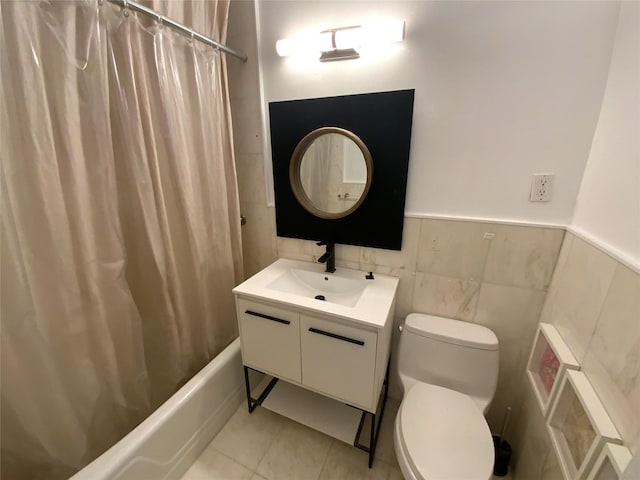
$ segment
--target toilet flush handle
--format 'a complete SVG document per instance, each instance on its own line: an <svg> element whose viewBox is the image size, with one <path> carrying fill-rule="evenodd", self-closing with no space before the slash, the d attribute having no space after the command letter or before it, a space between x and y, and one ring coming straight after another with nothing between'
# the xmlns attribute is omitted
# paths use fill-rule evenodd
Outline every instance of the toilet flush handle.
<svg viewBox="0 0 640 480"><path fill-rule="evenodd" d="M404 326L402 324L398 326L398 329L401 333L404 329Z"/></svg>

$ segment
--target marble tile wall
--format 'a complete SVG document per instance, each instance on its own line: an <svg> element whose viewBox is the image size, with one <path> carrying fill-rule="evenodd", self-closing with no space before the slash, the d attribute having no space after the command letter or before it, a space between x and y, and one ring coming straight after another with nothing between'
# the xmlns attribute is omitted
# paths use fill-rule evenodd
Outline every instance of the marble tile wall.
<svg viewBox="0 0 640 480"><path fill-rule="evenodd" d="M518 480L562 478L540 413L524 376L524 367L539 319L556 325L571 347L629 446L637 452L640 448L640 315L639 311L640 285L638 274L582 240L559 229L463 221L405 218L402 252L338 245L336 249L337 265L397 276L400 280L395 321L399 324L412 311L443 315L488 326L498 334L501 349L499 387L488 419L493 431L499 430L505 406L514 405L510 434L514 450L513 462ZM280 257L314 261L323 251L312 242L276 237L275 210L266 204L255 26L252 2L233 1L230 8L228 44L248 54L248 63L227 59L241 209L248 222L242 230L245 277L250 276ZM400 397L397 379L392 378L392 395ZM398 342L395 334L393 353Z"/></svg>
<svg viewBox="0 0 640 480"><path fill-rule="evenodd" d="M505 435L512 446L513 452L511 467L514 472L514 479L521 480L564 480L561 470L551 444L551 440L547 432L544 418L527 379L523 377L519 380L520 388L519 400L513 426Z"/></svg>
<svg viewBox="0 0 640 480"><path fill-rule="evenodd" d="M579 237L567 232L539 321L554 324L582 365L582 369L599 396L626 444L635 453L640 452L640 274ZM516 478L528 480L562 478L552 447L528 382L522 381L520 396L522 407L513 430Z"/></svg>
<svg viewBox="0 0 640 480"><path fill-rule="evenodd" d="M498 392L487 417L494 432L499 429L506 407L514 404L519 380L522 376L539 317L564 235L564 230L560 229L479 222L410 218L405 218L402 251L394 251L343 245L336 245L336 265L395 276L401 278L395 315L398 325L409 312L430 313L485 325L496 333L500 342L500 369ZM324 251L309 241L277 237L277 256L314 262ZM400 393L396 379L392 377L392 395L399 397ZM394 351L398 340L396 335L392 349Z"/></svg>
<svg viewBox="0 0 640 480"><path fill-rule="evenodd" d="M248 60L245 64L231 57L227 58L228 75L234 137L234 145L241 211L248 221L242 229L244 269L245 277L249 277L271 263L276 259L275 213L273 208L268 208L266 204L262 131L261 122L254 3L249 1L232 1L230 6L227 44L237 50L247 54Z"/></svg>
<svg viewBox="0 0 640 480"><path fill-rule="evenodd" d="M395 315L398 325L409 312L432 313L486 325L495 331L501 343L500 379L497 395L488 417L493 430L498 430L505 408L515 401L515 380L523 374L524 364L563 237L563 230L478 222L405 218L402 251L393 251L342 245L336 247L336 265L396 276L401 279ZM242 230L245 277L250 276L280 257L314 261L324 252L311 241L276 237L275 210L266 205L262 143L260 123L255 24L253 18L253 2L231 2L228 44L248 54L248 63L241 63L231 58L227 60L241 209L248 221ZM396 375L393 376L391 394L397 398L401 396ZM398 340L396 331L393 352Z"/></svg>

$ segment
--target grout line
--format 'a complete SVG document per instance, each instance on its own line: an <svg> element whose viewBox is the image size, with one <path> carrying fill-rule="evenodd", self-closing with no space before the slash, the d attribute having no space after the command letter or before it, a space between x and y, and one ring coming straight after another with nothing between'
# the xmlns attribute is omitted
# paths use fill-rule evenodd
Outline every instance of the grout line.
<svg viewBox="0 0 640 480"><path fill-rule="evenodd" d="M501 219L486 217L472 217L453 215L431 214L427 214L415 212L405 212L403 216L411 218L452 221L465 222L484 223L527 227L538 228L559 229L563 229L567 228L564 224L539 222L533 221L525 221L513 219Z"/></svg>
<svg viewBox="0 0 640 480"><path fill-rule="evenodd" d="M490 242L486 250L482 264L482 268L480 274L481 283L485 283L485 275L491 254L492 250L495 248L496 242L496 238L495 225L491 224L488 228L489 231L484 233L489 233L493 234L493 237L489 239L484 239ZM474 315L475 318L475 312Z"/></svg>
<svg viewBox="0 0 640 480"><path fill-rule="evenodd" d="M264 476L258 473L258 469L263 460L265 459L277 438L279 437L286 428L282 419L281 421L282 424L278 430L271 438L265 451L265 452L257 463L254 473L256 473L261 476ZM274 414L283 419L290 420L290 419L274 412L268 411ZM261 405L256 408L263 408Z"/></svg>
<svg viewBox="0 0 640 480"><path fill-rule="evenodd" d="M511 285L506 284L502 283L498 283L489 281L482 281L481 284L485 284L495 286L525 290L541 293L548 293L549 288L537 288L529 286Z"/></svg>
<svg viewBox="0 0 640 480"><path fill-rule="evenodd" d="M317 479L321 477L323 472L325 468L332 448L334 444L334 443L339 440L333 439L332 440L327 451L325 458L318 474Z"/></svg>
<svg viewBox="0 0 640 480"><path fill-rule="evenodd" d="M563 234L554 264L549 279L548 284L545 290L548 293L551 289L551 285L554 278L558 269L560 257L564 246L568 238L566 229ZM569 245L567 248L570 250L572 245ZM567 257L569 252L567 252L567 256L565 258L565 263Z"/></svg>
<svg viewBox="0 0 640 480"><path fill-rule="evenodd" d="M588 341L585 346L584 352L581 359L579 361L581 365L584 361L591 350L591 347L599 327L604 309L606 303L610 293L617 273L620 268L624 268L626 266L619 261L614 268L613 273L603 296L602 301L599 307L594 326Z"/></svg>
<svg viewBox="0 0 640 480"><path fill-rule="evenodd" d="M590 245L606 255L629 268L636 273L640 274L640 264L628 255L605 242L606 241L600 239L578 227L572 226L566 227L566 231Z"/></svg>
<svg viewBox="0 0 640 480"><path fill-rule="evenodd" d="M418 235L415 256L415 262L413 266L414 273L418 271L418 267L420 262L421 242L423 235L424 223L423 219L418 219L419 223Z"/></svg>
<svg viewBox="0 0 640 480"><path fill-rule="evenodd" d="M257 472L248 466L241 463L237 460L233 458L221 451L211 444L213 441L210 444L211 448L217 452L219 454L236 464L248 470L253 474L257 473ZM207 463L208 467L211 464ZM208 448L206 446L205 450Z"/></svg>

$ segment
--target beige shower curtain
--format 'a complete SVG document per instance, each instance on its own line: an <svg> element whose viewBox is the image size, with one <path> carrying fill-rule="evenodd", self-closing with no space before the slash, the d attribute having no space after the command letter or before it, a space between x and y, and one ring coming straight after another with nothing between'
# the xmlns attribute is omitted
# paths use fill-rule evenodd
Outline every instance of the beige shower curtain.
<svg viewBox="0 0 640 480"><path fill-rule="evenodd" d="M231 288L241 280L239 213L224 57L206 46L107 3L59 1L0 2L0 140L2 208L1 253L1 476L8 479L65 479L126 434L237 335ZM229 1L145 2L149 6L224 42Z"/></svg>
<svg viewBox="0 0 640 480"><path fill-rule="evenodd" d="M332 134L326 134L316 138L312 143L304 154L300 170L301 183L306 194L314 206L320 210L325 211L332 211L329 206L332 202L327 192L332 190L330 185L331 175L331 159L334 157L333 152L337 145L341 145L341 140L337 139L338 135Z"/></svg>

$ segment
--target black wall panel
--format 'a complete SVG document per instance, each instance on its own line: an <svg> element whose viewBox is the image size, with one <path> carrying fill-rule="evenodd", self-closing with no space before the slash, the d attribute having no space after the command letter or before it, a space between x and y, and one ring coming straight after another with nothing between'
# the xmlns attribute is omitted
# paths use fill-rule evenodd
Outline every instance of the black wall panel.
<svg viewBox="0 0 640 480"><path fill-rule="evenodd" d="M397 91L278 102L273 102L269 104L276 212L277 234L281 236L397 250L401 249L407 174L409 158L414 94L414 90ZM318 218L307 212L297 201L291 189L289 179L289 166L292 154L299 141L311 131L324 126L340 127L351 131L362 139L372 154L374 167L371 188L365 200L358 210L344 218L330 220Z"/></svg>

